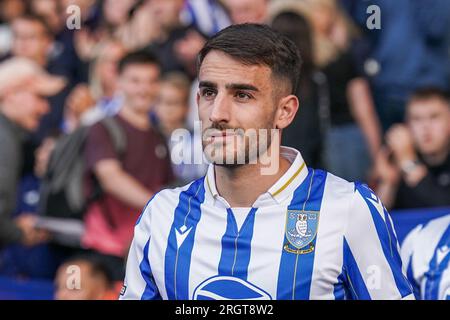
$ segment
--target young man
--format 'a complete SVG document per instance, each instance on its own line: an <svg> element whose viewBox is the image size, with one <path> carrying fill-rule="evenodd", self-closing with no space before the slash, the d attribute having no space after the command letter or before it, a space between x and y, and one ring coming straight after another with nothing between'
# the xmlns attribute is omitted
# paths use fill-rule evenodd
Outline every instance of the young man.
<svg viewBox="0 0 450 320"><path fill-rule="evenodd" d="M379 155L377 163L377 172L380 179L377 192L387 207L400 208L415 208L445 206L450 206L450 99L444 91L432 88L424 88L414 93L407 105L406 114L406 123L396 125L389 130L386 136L387 148Z"/></svg>
<svg viewBox="0 0 450 320"><path fill-rule="evenodd" d="M160 68L154 56L145 52L135 52L127 55L121 60L119 67L119 86L125 100L118 115L113 118L122 131L126 139L126 149L121 155L117 150L107 130L102 123L96 123L89 133L86 146L86 162L88 170L92 171L99 183L103 192L102 196L89 207L85 216L86 231L82 240L83 246L108 256L115 265L115 279L123 277L123 261L133 236L133 227L141 209L152 195L172 180L172 175L168 151L163 138L151 127L149 113L159 89Z"/></svg>
<svg viewBox="0 0 450 320"><path fill-rule="evenodd" d="M267 26L255 24L244 24L227 27L209 40L199 54L199 90L197 98L204 132L204 152L212 162L205 177L181 188L161 191L148 203L135 227L135 236L130 251L122 299L369 299L396 299L413 298L410 286L403 272L397 242L389 216L378 198L364 185L350 183L325 172L308 168L297 150L278 146L281 138L276 135L291 123L300 105L293 91L298 80L300 65L300 56L294 44ZM253 139L251 132L256 133L257 143L247 143ZM266 133L273 129L275 139Z"/></svg>

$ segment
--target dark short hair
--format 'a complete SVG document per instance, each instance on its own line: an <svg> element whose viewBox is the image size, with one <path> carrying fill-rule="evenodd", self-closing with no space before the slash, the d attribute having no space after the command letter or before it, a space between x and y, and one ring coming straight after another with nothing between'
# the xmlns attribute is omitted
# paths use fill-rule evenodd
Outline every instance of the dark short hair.
<svg viewBox="0 0 450 320"><path fill-rule="evenodd" d="M271 70L274 76L282 79L286 79L289 83L291 92L295 92L299 80L301 64L301 59L299 51L294 43L285 36L266 25L261 24L245 23L230 26L220 31L207 41L198 56L197 67L197 71L199 71L202 63L208 53L214 50L220 51L226 54L240 62L247 65L261 65L268 66Z"/></svg>
<svg viewBox="0 0 450 320"><path fill-rule="evenodd" d="M420 101L434 99L438 99L443 101L450 105L450 97L449 92L437 87L422 87L413 92L409 99L409 104L416 101Z"/></svg>
<svg viewBox="0 0 450 320"><path fill-rule="evenodd" d="M83 262L89 265L91 270L90 270L93 276L102 276L105 280L108 286L110 286L113 284L114 280L110 267L102 256L97 254L91 253L79 253L72 256L65 260L61 266L70 265L76 265L80 262Z"/></svg>
<svg viewBox="0 0 450 320"><path fill-rule="evenodd" d="M156 55L149 51L145 50L139 50L127 54L120 60L118 68L119 69L119 73L122 73L126 67L131 65L142 64L155 65L159 68L160 68L160 64L156 56Z"/></svg>

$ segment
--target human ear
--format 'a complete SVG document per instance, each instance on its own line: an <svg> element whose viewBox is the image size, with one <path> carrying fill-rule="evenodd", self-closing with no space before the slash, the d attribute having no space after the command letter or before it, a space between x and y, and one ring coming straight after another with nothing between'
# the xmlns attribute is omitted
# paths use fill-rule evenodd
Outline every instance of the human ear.
<svg viewBox="0 0 450 320"><path fill-rule="evenodd" d="M275 125L277 129L283 129L289 126L292 122L299 108L299 102L298 98L294 95L288 95L288 96L281 98L278 104L275 119Z"/></svg>

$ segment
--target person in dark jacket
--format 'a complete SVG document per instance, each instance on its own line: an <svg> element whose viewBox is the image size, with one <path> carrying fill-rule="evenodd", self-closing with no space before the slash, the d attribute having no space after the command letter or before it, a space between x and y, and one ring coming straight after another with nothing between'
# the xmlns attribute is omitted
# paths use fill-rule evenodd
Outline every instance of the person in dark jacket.
<svg viewBox="0 0 450 320"><path fill-rule="evenodd" d="M387 148L381 151L377 162L377 171L379 178L379 184L377 192L387 207L400 208L415 208L445 206L450 206L450 101L448 95L443 91L437 89L429 88L419 90L413 94L407 106L406 113L406 124L395 125L386 134Z"/></svg>
<svg viewBox="0 0 450 320"><path fill-rule="evenodd" d="M10 217L15 210L16 194L23 162L22 145L28 133L34 131L38 127L41 117L49 111L49 106L45 96L54 95L62 89L65 84L64 78L52 76L46 73L44 69L32 61L24 58L12 58L0 64L0 191L0 247L9 244L21 242L28 245L32 245L44 241L47 235L34 229L35 216L23 215L14 222Z"/></svg>

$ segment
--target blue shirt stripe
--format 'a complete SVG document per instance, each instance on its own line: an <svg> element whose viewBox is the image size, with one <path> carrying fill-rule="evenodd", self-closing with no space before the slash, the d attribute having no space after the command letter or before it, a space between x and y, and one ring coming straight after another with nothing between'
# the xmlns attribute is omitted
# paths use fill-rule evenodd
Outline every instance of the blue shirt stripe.
<svg viewBox="0 0 450 320"><path fill-rule="evenodd" d="M371 298L360 271L346 239L344 236L343 254L344 264L345 266L346 284L349 290L350 295L351 299L356 300L371 300Z"/></svg>
<svg viewBox="0 0 450 320"><path fill-rule="evenodd" d="M231 276L231 272L234 258L235 250L235 238L238 232L237 229L237 224L234 216L231 210L227 210L227 227L225 233L222 238L221 243L222 249L221 256L218 268L218 274L224 276Z"/></svg>
<svg viewBox="0 0 450 320"><path fill-rule="evenodd" d="M143 258L139 266L141 274L145 281L146 286L140 300L161 300L161 297L159 293L156 285L154 281L150 265L148 256L150 243L150 238L146 244L143 251Z"/></svg>
<svg viewBox="0 0 450 320"><path fill-rule="evenodd" d="M449 225L442 236L437 245L433 256L430 262L427 274L425 286L424 299L429 300L439 300L439 289L442 278L442 274L448 266L450 258L450 253L448 253L442 261L438 261L438 250L442 247L450 244L450 225Z"/></svg>
<svg viewBox="0 0 450 320"><path fill-rule="evenodd" d="M342 270L340 274L337 279L337 283L334 284L334 288L333 293L335 300L344 300L349 296L351 296L347 293L346 278L345 280L346 275L345 270L343 267Z"/></svg>
<svg viewBox="0 0 450 320"><path fill-rule="evenodd" d="M236 238L236 257L232 267L231 275L242 279L247 281L248 271L248 266L250 261L251 249L251 242L253 235L254 224L257 208L252 208L248 214Z"/></svg>
<svg viewBox="0 0 450 320"><path fill-rule="evenodd" d="M201 216L201 211L200 207L205 198L204 177L192 183L187 190L180 193L179 202L174 213L174 220L169 234L167 247L165 254L165 285L168 299L173 300L179 299L184 300L189 299L189 276L192 250L193 248L196 228ZM177 232L180 237L185 237L179 248L177 241Z"/></svg>
<svg viewBox="0 0 450 320"><path fill-rule="evenodd" d="M285 235L281 258L277 288L277 299L297 299L304 300L309 299L314 260L315 250L309 253L299 254L288 252L283 248L290 243ZM320 170L309 169L308 175L301 185L294 191L293 199L287 209L289 210L308 211L320 211L327 173ZM316 236L311 244L314 248L316 244ZM318 219L320 220L320 214Z"/></svg>
<svg viewBox="0 0 450 320"><path fill-rule="evenodd" d="M251 249L251 242L253 234L255 215L257 208L252 208L249 212L239 232L237 230L237 224L232 209L228 208L227 211L227 228L222 240L222 249L221 258L219 264L219 276L234 276L247 281L248 271L248 267L250 259Z"/></svg>
<svg viewBox="0 0 450 320"><path fill-rule="evenodd" d="M412 266L413 264L412 257L411 255L409 263L407 267L407 277L409 280L413 288L413 292L416 299L420 299L420 289L416 282L414 278Z"/></svg>

